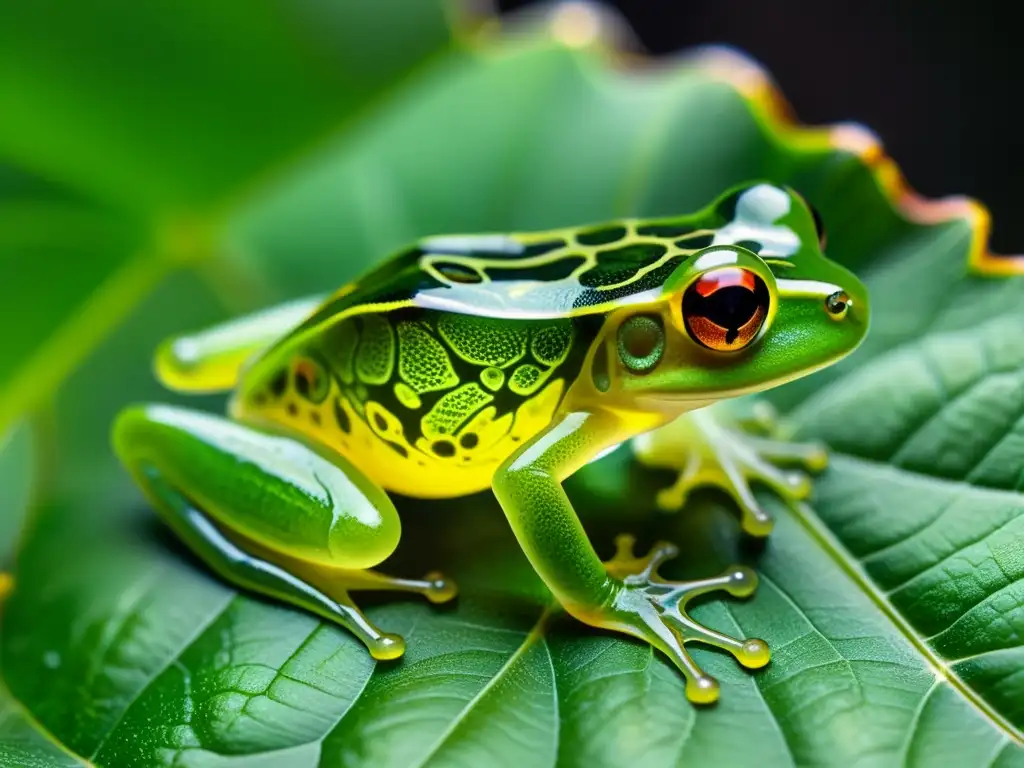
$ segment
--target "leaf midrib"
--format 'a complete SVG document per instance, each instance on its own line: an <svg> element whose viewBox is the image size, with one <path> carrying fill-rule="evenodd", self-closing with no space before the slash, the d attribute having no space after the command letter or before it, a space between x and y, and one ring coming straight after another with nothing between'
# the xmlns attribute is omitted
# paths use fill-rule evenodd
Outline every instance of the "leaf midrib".
<svg viewBox="0 0 1024 768"><path fill-rule="evenodd" d="M549 604L541 613L536 622L522 642L491 678L466 704L427 750L423 757L411 768L424 768L454 733L458 727L516 663L537 641L542 640L547 621L554 611L558 609L557 605ZM557 689L554 696L557 706Z"/></svg>
<svg viewBox="0 0 1024 768"><path fill-rule="evenodd" d="M232 593L218 610L212 612L210 616L196 628L184 641L178 651L169 657L146 681L125 704L120 714L97 745L91 756L93 760L100 754L103 748L118 728L133 706L166 671L174 666L192 647L197 640L212 626L225 615L231 607L240 597L240 593Z"/></svg>
<svg viewBox="0 0 1024 768"><path fill-rule="evenodd" d="M812 539L880 610L926 662L936 676L935 685L945 682L1002 733L1008 743L1024 744L1020 732L963 681L947 661L937 655L894 607L887 597L862 568L857 560L825 525L808 504L798 504L793 506L794 518ZM558 606L549 605L543 611L523 641L474 697L464 707L427 750L414 768L425 768L475 708L535 643L542 639L547 621ZM188 638L169 663L160 669L124 708L117 722L110 728L93 753L94 759L133 704L170 663L178 659L193 645L197 638L223 614L239 596L234 595ZM89 760L72 752L48 732L13 695L12 699L25 713L27 718L41 734L88 767L94 764ZM850 461L879 465L860 457L842 455ZM909 749L913 742L914 727L909 730L904 749ZM360 700L366 686L352 700L346 712ZM988 492L1005 493L1010 492L969 487ZM335 728L331 728L317 742L322 742ZM771 718L776 721L775 713L768 707ZM930 480L935 480L927 475L920 475Z"/></svg>
<svg viewBox="0 0 1024 768"><path fill-rule="evenodd" d="M1024 747L1024 735L962 679L925 641L896 609L887 596L864 570L856 559L807 503L797 502L791 506L795 519L812 539L877 607L920 655L938 678L944 680L1011 742ZM841 454L849 460L875 465L879 463L857 457ZM927 475L921 475L931 480L936 480ZM882 465L890 469L892 465Z"/></svg>

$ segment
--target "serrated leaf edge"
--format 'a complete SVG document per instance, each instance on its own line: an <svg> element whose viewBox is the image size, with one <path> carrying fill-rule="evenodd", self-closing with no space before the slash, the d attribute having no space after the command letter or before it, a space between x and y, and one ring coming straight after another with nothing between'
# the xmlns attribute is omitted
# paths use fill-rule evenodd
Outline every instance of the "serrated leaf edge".
<svg viewBox="0 0 1024 768"><path fill-rule="evenodd" d="M811 149L834 150L851 153L868 170L893 211L910 224L931 225L967 220L973 235L966 266L977 274L988 276L1024 275L1024 254L996 254L988 248L992 222L990 212L982 202L963 194L934 199L920 194L908 182L897 162L887 154L879 137L867 126L854 122L815 126L803 124L766 68L745 52L727 45L695 46L673 56L654 57L642 52L628 23L617 10L586 0L563 0L551 3L538 20L536 14L497 20L477 30L478 38L504 37L506 30L535 25L538 32L569 48L589 48L603 58L606 65L644 68L681 66L733 87L752 108L753 113L779 143Z"/></svg>
<svg viewBox="0 0 1024 768"><path fill-rule="evenodd" d="M797 502L791 508L796 520L807 533L836 564L858 587L905 638L923 659L936 677L936 683L946 682L1005 735L1008 741L1024 747L1024 734L997 711L959 676L950 666L955 662L943 660L925 641L896 609L886 595L872 580L859 563L821 520L809 504Z"/></svg>

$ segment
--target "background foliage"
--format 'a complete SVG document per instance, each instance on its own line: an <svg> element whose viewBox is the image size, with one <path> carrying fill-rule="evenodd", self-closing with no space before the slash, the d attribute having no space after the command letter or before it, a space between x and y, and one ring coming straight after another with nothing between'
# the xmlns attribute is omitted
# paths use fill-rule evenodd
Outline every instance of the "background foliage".
<svg viewBox="0 0 1024 768"><path fill-rule="evenodd" d="M721 57L661 65L613 56L603 42L616 26L569 5L532 27L502 32L472 16L420 0L361 3L97 3L5 4L0 13L0 310L11 328L0 353L0 500L8 542L25 510L32 513L11 556L16 588L3 606L0 759L11 765L351 766L713 764L1024 765L1024 530L1022 478L1024 392L1021 278L972 275L965 266L979 247L979 217L970 206L897 208L898 178L864 133L796 130L780 123L756 70ZM760 550L741 538L733 512L714 494L701 494L684 515L658 516L650 503L664 477L638 471L620 450L571 479L570 490L601 553L621 528L682 543L674 575L704 575L740 558L757 566L764 584L750 602L707 602L697 615L710 625L768 639L775 655L769 668L750 675L714 651L695 651L724 687L720 704L699 711L686 702L678 674L646 645L579 626L558 613L528 567L490 494L440 504L400 500L407 537L387 569L412 576L439 565L458 577L464 593L451 609L387 598L369 610L379 625L406 635L410 651L401 663L375 665L351 637L304 614L238 593L210 575L159 526L109 452L107 434L114 413L132 399L176 400L152 382L148 356L163 337L291 296L333 289L415 236L438 232L525 229L694 209L728 185L755 176L794 184L821 209L830 231L829 253L866 278L875 306L873 331L862 349L838 366L770 393L792 435L825 439L836 452L811 504L782 510L774 537ZM190 405L220 410L220 398L198 398Z"/></svg>

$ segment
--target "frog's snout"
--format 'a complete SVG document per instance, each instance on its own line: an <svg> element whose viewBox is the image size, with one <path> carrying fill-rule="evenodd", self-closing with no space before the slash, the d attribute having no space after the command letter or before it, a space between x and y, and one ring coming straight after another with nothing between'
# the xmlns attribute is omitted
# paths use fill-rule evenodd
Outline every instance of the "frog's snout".
<svg viewBox="0 0 1024 768"><path fill-rule="evenodd" d="M868 330L869 316L869 310L866 292L857 286L851 286L847 289L839 289L826 296L823 302L822 309L829 319L845 327L843 335L852 334L856 337L852 341L853 346L857 346L862 341Z"/></svg>

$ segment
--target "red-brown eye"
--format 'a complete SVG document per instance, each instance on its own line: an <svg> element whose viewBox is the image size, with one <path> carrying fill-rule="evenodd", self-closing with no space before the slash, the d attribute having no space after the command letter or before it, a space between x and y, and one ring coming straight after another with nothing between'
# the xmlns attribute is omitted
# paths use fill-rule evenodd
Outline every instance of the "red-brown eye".
<svg viewBox="0 0 1024 768"><path fill-rule="evenodd" d="M763 279L750 270L738 267L725 267L705 273L687 288L682 299L682 316L687 332L698 344L717 351L737 351L744 348L756 338L767 317L770 303L770 293Z"/></svg>

